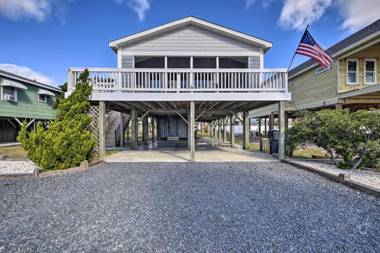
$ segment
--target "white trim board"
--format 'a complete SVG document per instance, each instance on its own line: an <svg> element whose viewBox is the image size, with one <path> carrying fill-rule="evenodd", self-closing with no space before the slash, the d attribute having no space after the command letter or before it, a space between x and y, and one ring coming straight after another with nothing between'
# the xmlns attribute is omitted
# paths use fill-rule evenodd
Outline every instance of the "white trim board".
<svg viewBox="0 0 380 253"><path fill-rule="evenodd" d="M169 101L167 102L174 101L291 101L291 93L276 93L272 92L260 93L205 93L109 93L93 92L89 100L98 101Z"/></svg>

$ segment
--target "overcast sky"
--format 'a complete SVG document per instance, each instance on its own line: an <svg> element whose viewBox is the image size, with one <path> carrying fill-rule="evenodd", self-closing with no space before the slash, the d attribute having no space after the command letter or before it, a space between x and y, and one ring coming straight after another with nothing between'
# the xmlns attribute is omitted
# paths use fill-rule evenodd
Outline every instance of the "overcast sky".
<svg viewBox="0 0 380 253"><path fill-rule="evenodd" d="M194 16L256 36L273 42L273 47L265 56L265 67L287 67L306 25L310 24L310 32L325 49L363 27L380 18L380 0L192 0L91 0L0 0L0 68L54 85L61 84L66 80L67 70L69 66L86 67L116 67L116 56L108 46L108 41L190 15ZM293 67L307 59L299 56Z"/></svg>

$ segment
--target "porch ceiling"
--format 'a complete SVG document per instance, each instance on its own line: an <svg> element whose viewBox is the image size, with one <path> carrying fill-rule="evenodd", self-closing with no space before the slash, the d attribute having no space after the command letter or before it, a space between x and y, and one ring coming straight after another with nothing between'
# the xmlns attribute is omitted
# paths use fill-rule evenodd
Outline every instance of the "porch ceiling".
<svg viewBox="0 0 380 253"><path fill-rule="evenodd" d="M128 113L133 109L137 110L140 116L146 113L150 115L178 115L178 113L187 118L188 106L188 101L141 101L139 102L113 101L111 102L107 102L107 109ZM209 121L230 115L234 113L250 110L270 104L276 101L197 101L195 104L195 118L199 121Z"/></svg>

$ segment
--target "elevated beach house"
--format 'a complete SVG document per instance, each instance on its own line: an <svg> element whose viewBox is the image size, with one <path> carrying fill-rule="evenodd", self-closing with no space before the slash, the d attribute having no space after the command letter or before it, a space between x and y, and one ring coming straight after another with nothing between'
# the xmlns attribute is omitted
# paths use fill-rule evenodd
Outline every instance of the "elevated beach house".
<svg viewBox="0 0 380 253"><path fill-rule="evenodd" d="M45 121L54 120L57 110L53 109L55 102L55 97L62 92L59 88L48 85L32 80L1 70L0 71L0 143L12 142L16 142L17 134L23 121L27 121L29 126L33 126L36 121Z"/></svg>
<svg viewBox="0 0 380 253"><path fill-rule="evenodd" d="M102 157L107 142L107 136L111 136L109 143L123 145L124 130L129 129L131 134L130 141L133 147L137 144L138 134L138 122L141 122L144 142L148 142L148 131L153 140L187 140L193 160L196 145L194 125L198 122L207 122L210 133L219 133L227 127L233 132L235 117L239 112L244 123L244 147L248 146L249 127L248 112L256 107L277 102L281 116L284 111L284 102L291 98L287 88L287 69L265 69L265 54L272 46L271 42L194 17L187 17L148 30L111 41L108 46L116 53L117 68L88 68L93 91L90 99L92 103L92 115L94 119L94 132L98 139L98 152ZM77 79L87 67L73 68L68 71L68 94L74 90ZM283 149L280 147L279 156L283 156ZM283 135L279 145L283 148ZM120 115L119 120L115 119L114 115ZM109 135L109 129L115 134ZM228 140L233 143L233 136ZM283 131L282 122L280 126Z"/></svg>
<svg viewBox="0 0 380 253"><path fill-rule="evenodd" d="M305 62L289 71L289 90L292 94L292 99L286 103L285 108L286 117L294 117L295 113L304 110L319 110L325 108L349 109L353 110L380 107L380 19L339 42L327 49L327 51L334 61L330 68L324 69L311 60ZM250 117L258 119L261 127L261 134L265 136L268 129L273 128L274 122L273 118L278 114L277 105L273 104L257 109L250 111Z"/></svg>

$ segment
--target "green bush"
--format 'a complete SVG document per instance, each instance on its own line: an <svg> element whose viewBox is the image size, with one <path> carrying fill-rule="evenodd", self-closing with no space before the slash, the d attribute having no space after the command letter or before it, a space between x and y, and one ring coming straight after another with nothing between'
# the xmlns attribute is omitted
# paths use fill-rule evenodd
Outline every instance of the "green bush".
<svg viewBox="0 0 380 253"><path fill-rule="evenodd" d="M361 110L351 113L347 110L323 110L316 112L305 112L301 114L299 120L295 122L294 126L288 130L290 138L290 143L293 148L300 144L307 142L311 142L325 149L332 160L338 166L342 168L352 168L367 167L378 168L380 161L380 112L375 110ZM338 161L340 157L342 161Z"/></svg>
<svg viewBox="0 0 380 253"><path fill-rule="evenodd" d="M18 135L18 140L26 151L29 159L33 161L42 168L47 170L58 169L63 169L79 165L81 161L91 159L95 141L89 128L89 124L91 123L91 119L88 114L90 104L88 100L92 89L88 82L88 72L86 69L79 78L79 82L76 85L76 89L68 98L61 100L58 106L57 117L46 130L41 123L37 123L35 131L28 131L25 122Z"/></svg>

